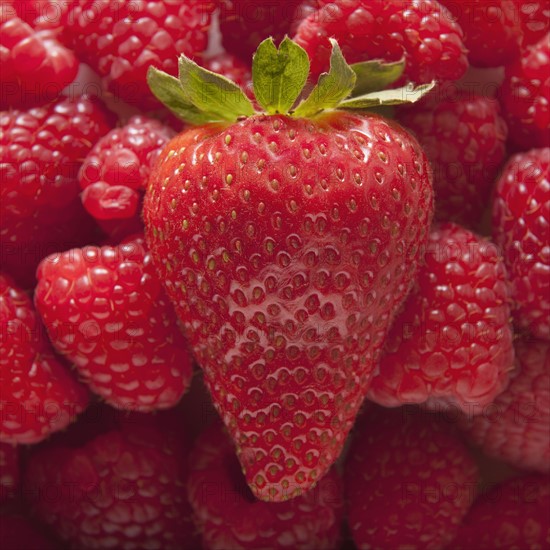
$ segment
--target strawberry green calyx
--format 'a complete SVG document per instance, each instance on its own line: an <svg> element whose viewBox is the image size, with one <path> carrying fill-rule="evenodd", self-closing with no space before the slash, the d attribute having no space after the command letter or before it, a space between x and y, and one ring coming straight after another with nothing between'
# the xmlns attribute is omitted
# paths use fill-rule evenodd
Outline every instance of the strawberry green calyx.
<svg viewBox="0 0 550 550"><path fill-rule="evenodd" d="M331 39L332 49L329 71L320 75L317 83L309 93L305 93L310 66L308 57L304 49L286 36L277 48L271 37L263 41L254 54L252 66L253 89L256 100L261 110L257 110L241 88L229 79L201 67L183 54L178 59L179 74L177 78L153 67L149 68L147 79L152 93L177 117L192 125L201 125L213 122L231 122L260 113L271 115L279 114L302 118L311 117L328 110L361 110L381 106L414 103L435 87L435 81L415 87L412 83L397 89L384 89L400 78L404 69L404 61L389 63L377 60L348 65L336 40Z"/></svg>

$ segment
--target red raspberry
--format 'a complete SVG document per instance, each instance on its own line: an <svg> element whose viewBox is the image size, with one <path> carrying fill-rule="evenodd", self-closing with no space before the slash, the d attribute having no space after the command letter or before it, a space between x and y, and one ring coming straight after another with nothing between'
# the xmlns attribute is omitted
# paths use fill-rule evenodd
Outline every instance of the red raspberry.
<svg viewBox="0 0 550 550"><path fill-rule="evenodd" d="M59 550L59 546L43 531L42 527L37 525L33 520L21 515L10 513L5 514L0 514L0 547L4 550Z"/></svg>
<svg viewBox="0 0 550 550"><path fill-rule="evenodd" d="M79 373L92 390L113 406L124 409L143 411L172 407L178 402L189 385L192 371L190 358L184 338L178 326L177 318L153 267L149 253L140 237L115 247L105 246L71 250L44 259L37 270L38 284L35 291L35 301L55 348L74 363Z"/></svg>
<svg viewBox="0 0 550 550"><path fill-rule="evenodd" d="M0 235L3 268L18 271L22 263L27 263L33 272L41 258L40 251L52 249L59 250L59 241L78 240L78 235L86 232L87 216L80 202L77 175L82 160L95 142L110 129L107 116L100 104L86 97L74 99L62 98L45 106L24 111L12 110L0 113L0 216L2 220ZM24 262L20 258L26 255Z"/></svg>
<svg viewBox="0 0 550 550"><path fill-rule="evenodd" d="M410 407L393 410L372 407L366 410L356 429L344 471L345 493L348 506L348 521L353 539L358 548L409 548L442 549L452 540L471 503L470 494L475 491L478 475L475 463L464 446L447 423L437 421L434 417Z"/></svg>
<svg viewBox="0 0 550 550"><path fill-rule="evenodd" d="M25 493L37 518L54 529L57 534L74 548L99 549L127 549L150 548L166 550L197 549L190 508L185 489L187 452L180 434L162 428L164 416L160 414L157 418L144 415L131 415L117 426L78 445L71 446L58 442L37 450L29 459L24 481Z"/></svg>
<svg viewBox="0 0 550 550"><path fill-rule="evenodd" d="M436 199L436 218L442 221L454 221L475 227L479 223L483 213L488 205L492 185L505 158L507 131L506 125L500 114L499 101L485 97L468 94L464 92L455 97L446 99L434 105L429 102L422 102L409 109L403 110L399 118L400 122L414 132L432 164Z"/></svg>
<svg viewBox="0 0 550 550"><path fill-rule="evenodd" d="M9 6L1 5L0 10L0 61L2 65L2 77L0 85L0 108L5 109L9 107L31 107L51 100L60 95L63 89L75 79L78 69L78 61L72 52L57 41L54 33L48 30L36 31L28 24L17 16Z"/></svg>
<svg viewBox="0 0 550 550"><path fill-rule="evenodd" d="M468 59L471 64L478 67L495 67L507 64L519 54L519 47L522 37L522 31L515 4L513 0L440 0L442 4L446 6L464 31L464 42L468 52Z"/></svg>
<svg viewBox="0 0 550 550"><path fill-rule="evenodd" d="M126 125L112 130L97 142L84 161L79 172L79 182L83 192L81 196L83 205L92 216L99 221L125 220L134 219L134 227L139 228L142 197L152 168L162 147L175 135L174 131L159 121L139 115L132 117ZM101 225L105 229L109 229L109 225Z"/></svg>
<svg viewBox="0 0 550 550"><path fill-rule="evenodd" d="M494 245L473 233L454 224L449 223L433 230L429 237L424 266L420 269L416 284L408 298L386 341L385 353L375 373L368 396L372 400L384 406L397 406L404 403L425 403L430 409L455 405L470 412L472 404L484 406L492 402L505 387L514 362L508 291L505 268Z"/></svg>
<svg viewBox="0 0 550 550"><path fill-rule="evenodd" d="M421 83L433 80L443 81L456 80L464 74L468 66L461 30L448 11L435 0L412 0L406 3L399 0L335 0L310 15L299 25L294 38L307 52L311 61L312 77L328 70L331 48L329 37L337 40L347 61L352 63L373 59L382 59L386 61L397 61L404 58L406 66L401 82L411 81Z"/></svg>
<svg viewBox="0 0 550 550"><path fill-rule="evenodd" d="M522 42L523 47L529 46L534 44L544 37L550 28L550 12L547 1L519 0L514 0L522 29L523 33Z"/></svg>
<svg viewBox="0 0 550 550"><path fill-rule="evenodd" d="M515 323L522 330L528 329L536 338L550 339L550 260L549 237L550 215L550 147L516 155L510 158L497 182L493 207L493 239L501 247L511 283L512 295L515 302Z"/></svg>
<svg viewBox="0 0 550 550"><path fill-rule="evenodd" d="M515 347L519 365L507 389L497 397L493 405L486 407L482 414L473 418L465 416L461 424L471 440L482 448L486 454L506 461L518 467L543 472L550 472L550 343L525 339L517 341Z"/></svg>
<svg viewBox="0 0 550 550"><path fill-rule="evenodd" d="M148 88L146 77L148 67L153 66L176 76L178 55L183 53L190 57L200 56L207 46L211 15L217 5L212 0L187 0L183 1L163 0L119 0L115 2L108 0L73 0L71 8L62 18L62 23L66 28L67 41L72 45L81 58L103 77L109 90L130 104L146 108L156 108L158 104Z"/></svg>
<svg viewBox="0 0 550 550"><path fill-rule="evenodd" d="M0 441L11 443L36 443L46 438L52 432L64 429L86 407L88 400L87 392L73 377L52 353L47 342L42 336L42 328L37 319L30 300L27 295L15 286L12 280L0 274Z"/></svg>
<svg viewBox="0 0 550 550"><path fill-rule="evenodd" d="M466 517L457 537L449 547L455 550L495 550L540 549L547 548L550 540L550 480L548 476L530 475L507 481L495 487L490 491L480 495Z"/></svg>
<svg viewBox="0 0 550 550"><path fill-rule="evenodd" d="M247 485L230 439L218 422L200 436L190 457L191 471L188 488L190 500L202 538L203 547L207 550L234 548L275 549L292 548L298 550L326 550L337 548L341 530L343 501L341 481L332 469L314 489L295 498L279 503L260 501L255 498ZM287 468L293 469L291 458Z"/></svg>
<svg viewBox="0 0 550 550"><path fill-rule="evenodd" d="M238 56L249 63L259 43L271 36L277 44L308 14L314 11L314 7L320 0L302 0L259 2L255 0L220 0L220 27L223 45L226 50Z"/></svg>
<svg viewBox="0 0 550 550"><path fill-rule="evenodd" d="M4 443L0 443L0 504L2 504L6 501L13 498L19 482L19 452L16 446Z"/></svg>
<svg viewBox="0 0 550 550"><path fill-rule="evenodd" d="M522 56L514 63L506 67L505 76L500 92L500 97L504 114L509 130L509 137L513 145L520 150L526 150L531 148L548 146L550 138L550 72L548 68L550 64L550 33L547 33L540 41L523 51Z"/></svg>

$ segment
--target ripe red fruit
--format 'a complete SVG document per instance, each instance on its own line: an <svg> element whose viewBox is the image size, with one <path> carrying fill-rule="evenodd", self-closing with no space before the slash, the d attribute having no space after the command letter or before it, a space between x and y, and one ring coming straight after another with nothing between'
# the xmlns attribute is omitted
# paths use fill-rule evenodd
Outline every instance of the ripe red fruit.
<svg viewBox="0 0 550 550"><path fill-rule="evenodd" d="M478 474L476 464L450 425L412 407L390 410L372 407L366 409L358 424L344 469L345 496L347 503L348 521L353 539L358 548L411 548L442 549L452 540L471 504L476 487Z"/></svg>
<svg viewBox="0 0 550 550"><path fill-rule="evenodd" d="M19 482L19 451L17 446L4 443L0 443L0 504L2 504L8 500L13 498Z"/></svg>
<svg viewBox="0 0 550 550"><path fill-rule="evenodd" d="M293 548L299 550L330 550L338 547L343 517L343 498L341 480L332 469L315 488L295 499L279 503L268 503L256 499L247 485L230 439L219 423L215 423L200 436L190 456L191 471L188 484L189 498L205 550L226 548L273 549Z"/></svg>
<svg viewBox="0 0 550 550"><path fill-rule="evenodd" d="M550 343L524 339L516 342L515 346L518 362L518 366L507 389L496 398L493 404L485 408L482 414L473 418L465 417L462 422L462 427L473 442L481 447L486 454L504 460L520 468L549 473L550 469Z"/></svg>
<svg viewBox="0 0 550 550"><path fill-rule="evenodd" d="M507 481L480 495L466 517L457 537L449 547L458 550L470 550L474 548L481 550L506 550L546 548L550 539L550 480L548 476L538 475L530 475Z"/></svg>
<svg viewBox="0 0 550 550"><path fill-rule="evenodd" d="M477 67L495 67L507 64L514 58L519 55L519 48L522 38L522 30L514 0L440 0L449 10L464 32L464 42L468 52L468 59L471 64Z"/></svg>
<svg viewBox="0 0 550 550"><path fill-rule="evenodd" d="M54 32L47 30L36 31L28 24L17 16L11 7L3 3L0 7L0 58L2 65L2 77L0 85L0 109L31 107L47 102L59 96L65 87L73 81L78 72L78 61L73 52L58 42Z"/></svg>
<svg viewBox="0 0 550 550"><path fill-rule="evenodd" d="M4 275L0 275L0 413L0 441L11 443L36 443L48 437L52 432L64 429L87 406L88 396L85 388L76 381L68 370L53 354L43 334L43 329L37 319L30 300L26 294L16 287L13 281Z"/></svg>
<svg viewBox="0 0 550 550"><path fill-rule="evenodd" d="M434 177L434 190L436 198L435 218L442 221L455 221L471 227L479 226L484 210L488 207L492 185L505 158L507 131L506 124L501 116L499 104L497 100L463 92L457 96L435 103L423 102L401 112L398 118L401 123L413 132L424 149L432 165Z"/></svg>
<svg viewBox="0 0 550 550"><path fill-rule="evenodd" d="M530 0L527 2L524 0L514 0L515 5L522 29L522 43L523 47L532 45L541 40L548 31L550 27L550 12L546 1L536 1Z"/></svg>
<svg viewBox="0 0 550 550"><path fill-rule="evenodd" d="M514 367L513 336L510 320L509 294L504 265L496 247L492 243L457 225L449 223L435 228L429 236L424 264L420 269L416 283L401 312L395 321L386 341L385 351L375 372L369 392L370 399L384 406L396 406L406 403L423 403L434 409L456 406L470 413L475 405L477 413L481 412L481 407L490 404L507 385L509 373Z"/></svg>
<svg viewBox="0 0 550 550"><path fill-rule="evenodd" d="M260 77L254 84L258 101L274 114L256 114L246 96L234 86L245 116L194 128L180 134L166 146L151 177L144 203L145 234L156 266L185 329L196 358L205 373L205 382L234 441L248 482L256 498L278 502L312 487L330 468L339 455L365 394L381 347L396 311L409 290L432 216L432 192L428 161L415 140L397 125L376 115L359 115L337 110L319 114L318 91L311 91L314 117L282 115L300 92L299 86L283 86L276 102L290 90L293 95L283 106L270 103L273 72L261 73L277 50L271 41L265 41L254 58L253 73ZM341 69L345 98L354 88L355 77L335 45L333 66ZM303 62L308 55L288 38L279 48ZM172 92L179 83L152 70L152 85L159 95L167 91L155 84L170 82ZM203 75L214 86L216 79L185 59L197 80ZM181 108L198 116L198 106ZM197 87L197 106L204 87ZM223 82L222 98L229 93ZM308 75L300 74L302 87Z"/></svg>
<svg viewBox="0 0 550 550"><path fill-rule="evenodd" d="M185 487L187 450L180 435L162 428L162 416L156 419L143 415L131 415L117 426L76 446L69 446L61 441L39 449L30 456L24 478L25 492L33 512L39 520L53 528L57 534L75 548L99 549L116 548L158 548L176 550L197 548Z"/></svg>
<svg viewBox="0 0 550 550"><path fill-rule="evenodd" d="M514 63L506 67L505 76L500 92L500 98L504 114L509 130L509 137L513 146L520 150L527 150L531 148L548 146L550 138L550 72L548 68L550 64L550 32L546 34L540 41L524 50L520 58Z"/></svg>
<svg viewBox="0 0 550 550"><path fill-rule="evenodd" d="M145 108L159 107L147 87L146 76L149 66L154 65L171 74L177 74L177 56L183 53L191 57L201 56L207 45L211 16L217 2L206 0L171 1L167 0L121 0L114 2L107 0L74 0L71 8L63 15L62 23L65 27L65 37L83 61L89 64L105 81L105 85L110 91L130 104Z"/></svg>
<svg viewBox="0 0 550 550"><path fill-rule="evenodd" d="M405 3L399 0L336 0L324 5L301 22L293 39L307 51L312 63L312 75L318 75L328 69L330 54L330 37L335 38L341 47L347 62L352 63L376 59L387 61L398 61L404 57L406 64L401 82L425 83L435 79L441 82L459 79L468 67L462 31L445 7L435 0L414 0Z"/></svg>
<svg viewBox="0 0 550 550"><path fill-rule="evenodd" d="M84 207L107 231L115 220L133 220L135 228L140 228L141 200L152 168L162 148L176 133L159 121L138 115L133 117L122 127L113 129L98 141L88 154L79 171L79 183L83 192L81 196Z"/></svg>
<svg viewBox="0 0 550 550"><path fill-rule="evenodd" d="M510 158L497 181L493 206L493 240L500 246L509 275L513 299L515 303L515 324L520 329L530 331L535 337L550 340L550 253L548 247L550 216L550 148L546 147L515 155Z"/></svg>
<svg viewBox="0 0 550 550"><path fill-rule="evenodd" d="M41 263L37 271L38 283L35 292L36 305L56 349L74 363L80 375L90 388L113 406L127 410L148 411L174 406L188 387L191 375L191 362L185 341L178 327L176 316L153 267L150 256L141 239L137 238L115 247L105 246L71 250L45 259Z"/></svg>
<svg viewBox="0 0 550 550"><path fill-rule="evenodd" d="M23 264L27 280L29 272L34 271L39 261L49 252L62 249L61 243L78 241L80 237L89 233L90 221L80 202L77 174L82 161L92 146L110 127L106 113L97 101L84 97L74 99L62 98L45 106L23 111L13 110L0 112L0 216L2 220L0 235L3 268L19 273Z"/></svg>

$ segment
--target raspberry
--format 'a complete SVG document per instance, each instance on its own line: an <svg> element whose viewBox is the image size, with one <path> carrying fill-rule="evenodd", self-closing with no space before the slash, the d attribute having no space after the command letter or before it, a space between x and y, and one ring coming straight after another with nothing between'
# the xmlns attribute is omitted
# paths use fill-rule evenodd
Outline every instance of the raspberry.
<svg viewBox="0 0 550 550"><path fill-rule="evenodd" d="M434 187L436 198L436 218L442 221L454 221L473 227L477 226L489 201L492 184L505 158L507 131L506 125L500 113L499 104L496 100L476 95L471 95L464 92L455 97L446 99L434 105L428 102L422 102L402 112L398 120L413 132L425 150L432 164L434 175Z"/></svg>
<svg viewBox="0 0 550 550"><path fill-rule="evenodd" d="M494 245L473 233L454 224L449 223L435 228L430 234L424 264L419 271L417 282L395 322L386 341L385 352L374 375L369 393L370 399L384 406L397 406L404 403L424 403L431 408L447 407L453 404L468 412L473 404L483 406L491 403L505 387L514 361L508 290L505 269Z"/></svg>
<svg viewBox="0 0 550 550"><path fill-rule="evenodd" d="M549 246L550 206L550 148L532 150L526 153L518 154L510 158L497 182L493 207L493 239L500 246L508 270L515 307L515 322L517 327L524 331L529 330L536 338L550 339L550 253Z"/></svg>
<svg viewBox="0 0 550 550"><path fill-rule="evenodd" d="M11 443L35 443L44 439L53 432L64 429L87 406L88 398L86 391L52 353L46 340L41 337L42 329L27 295L14 285L12 280L0 273L0 352L0 441Z"/></svg>
<svg viewBox="0 0 550 550"><path fill-rule="evenodd" d="M420 548L433 549L444 548L453 538L471 503L469 495L475 488L477 481L477 468L466 448L446 423L438 421L425 413L410 407L392 410L373 407L366 409L356 428L344 471L345 493L348 506L348 521L353 539L358 548Z"/></svg>
<svg viewBox="0 0 550 550"><path fill-rule="evenodd" d="M382 59L386 61L398 61L403 58L406 63L405 72L400 82L412 81L416 83L429 82L434 79L440 81L456 80L464 74L468 66L461 28L453 20L450 12L435 0L414 0L404 3L399 0L336 0L325 5L302 21L297 30L294 38L307 52L310 58L312 75L316 76L328 69L331 48L329 38L333 37L337 40L347 61L351 63L374 59Z"/></svg>
<svg viewBox="0 0 550 550"><path fill-rule="evenodd" d="M152 265L150 256L140 237L115 247L105 246L71 250L43 260L37 271L38 283L35 292L36 305L56 349L74 363L80 375L92 390L113 406L128 410L147 411L175 406L189 385L191 376L191 362L185 341L178 327L177 318Z"/></svg>
<svg viewBox="0 0 550 550"><path fill-rule="evenodd" d="M471 440L482 448L486 454L506 461L520 468L545 472L550 472L550 343L525 339L516 341L515 348L519 366L514 374L507 389L497 397L493 404L485 408L482 414L475 417L463 417L461 425Z"/></svg>
<svg viewBox="0 0 550 550"><path fill-rule="evenodd" d="M548 8L547 2L543 1L523 0L514 0L522 29L523 33L522 46L529 46L534 44L544 37L550 28L550 11Z"/></svg>
<svg viewBox="0 0 550 550"><path fill-rule="evenodd" d="M256 499L247 485L230 439L220 424L216 423L200 436L190 457L191 472L189 480L189 495L205 549L246 548L286 548L319 550L336 548L340 537L343 503L341 481L333 470L323 478L314 489L296 498L280 503L265 502ZM292 469L292 458L287 466Z"/></svg>

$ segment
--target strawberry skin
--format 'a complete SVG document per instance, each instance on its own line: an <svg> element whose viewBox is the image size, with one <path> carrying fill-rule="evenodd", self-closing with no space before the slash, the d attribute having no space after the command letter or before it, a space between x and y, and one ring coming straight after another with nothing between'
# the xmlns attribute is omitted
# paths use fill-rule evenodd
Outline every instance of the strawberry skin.
<svg viewBox="0 0 550 550"><path fill-rule="evenodd" d="M403 310L394 323L386 341L385 352L375 372L369 394L370 399L384 406L396 406L406 403L425 403L428 407L437 409L455 405L467 412L480 413L482 407L489 405L506 386L514 365L513 334L510 319L510 300L505 268L496 248L492 243L455 224L449 223L434 228L430 234L426 250L425 263L420 269L416 284L405 302Z"/></svg>
<svg viewBox="0 0 550 550"><path fill-rule="evenodd" d="M177 310L217 408L233 438L250 487L259 499L280 501L311 487L325 474L337 458L367 390L371 374L395 312L409 290L432 216L432 192L428 161L416 141L400 127L376 115L362 116L335 112L309 120L276 115L255 115L231 125L212 124L182 133L167 145L151 178L144 204L146 237L159 273Z"/></svg>
<svg viewBox="0 0 550 550"><path fill-rule="evenodd" d="M35 290L35 303L56 349L74 363L79 373L92 390L115 407L143 412L171 407L177 403L190 383L191 363L185 340L179 329L174 311L155 272L142 238L137 237L118 246L90 247L70 250L44 259L37 270L38 285Z"/></svg>

